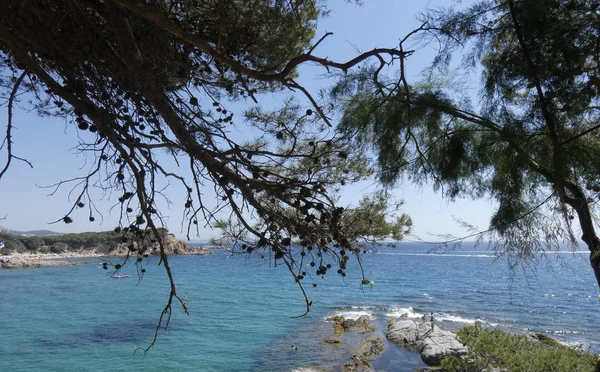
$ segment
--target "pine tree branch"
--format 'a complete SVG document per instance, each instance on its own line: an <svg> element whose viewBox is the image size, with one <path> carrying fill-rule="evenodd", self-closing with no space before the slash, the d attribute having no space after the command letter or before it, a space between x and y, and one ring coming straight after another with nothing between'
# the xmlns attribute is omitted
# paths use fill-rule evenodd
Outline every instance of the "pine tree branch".
<svg viewBox="0 0 600 372"><path fill-rule="evenodd" d="M568 176L567 170L563 166L561 144L554 118L548 106L548 100L545 96L537 69L531 57L527 43L520 24L517 18L517 14L513 0L508 0L507 2L519 44L524 55L531 79L535 87L538 97L543 116L547 126L553 146L553 160L555 181L553 180L561 190L564 187L562 179Z"/></svg>
<svg viewBox="0 0 600 372"><path fill-rule="evenodd" d="M166 19L155 11L148 8L140 4L135 0L112 0L113 2L121 5L137 15L148 20L169 33L178 38L183 42L196 47L202 51L208 54L216 60L226 65L238 73L254 79L266 82L284 82L292 74L296 67L307 62L313 62L327 68L334 68L342 71L346 71L367 59L379 55L388 55L392 57L404 58L410 55L415 51L403 51L393 48L374 48L373 50L363 53L352 59L346 62L342 63L332 61L326 58L316 57L309 53L302 54L290 60L287 64L280 72L272 73L255 70L240 63L223 54L217 50L207 41L199 37L188 32L184 29L173 22Z"/></svg>
<svg viewBox="0 0 600 372"><path fill-rule="evenodd" d="M4 140L7 147L7 161L4 167L0 172L0 181L8 169L13 159L22 161L28 164L32 168L34 167L29 161L23 158L14 155L12 151L12 147L13 111L16 95L21 84L28 72L26 69L21 74L17 79L10 94L8 104L8 111L7 126L6 135ZM2 147L0 145L0 150Z"/></svg>

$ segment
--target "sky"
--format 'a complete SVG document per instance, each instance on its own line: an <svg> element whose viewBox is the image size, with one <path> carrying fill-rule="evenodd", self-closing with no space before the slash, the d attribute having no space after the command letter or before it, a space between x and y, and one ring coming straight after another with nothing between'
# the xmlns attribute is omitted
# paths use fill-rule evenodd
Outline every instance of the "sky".
<svg viewBox="0 0 600 372"><path fill-rule="evenodd" d="M86 158L74 150L78 143L77 130L62 119L40 117L34 112L26 112L27 102L23 100L14 114L14 151L16 155L26 158L33 164L33 169L21 162L13 162L7 174L0 182L0 218L7 216L0 225L17 230L47 229L59 232L103 231L112 229L118 224L119 208L110 209L118 204L116 196L94 201L102 212L102 217L91 223L87 221L87 213L75 214L73 224L51 223L62 218L69 208L69 187L63 188L50 197L53 188L40 187L54 184L60 181L83 175L92 160ZM450 6L450 0L433 1L365 0L363 6L358 6L343 0L328 1L331 15L319 21L316 39L328 32L334 32L313 53L339 62L353 58L359 52L378 47L395 47L403 36L421 24L415 17L427 7L431 8ZM447 234L462 236L468 234L454 219L461 219L482 229L487 228L494 204L488 200L470 200L460 199L452 203L428 187L418 187L406 182L400 182L393 195L405 201L403 211L413 218L413 233L407 240L439 240L438 235ZM169 206L163 202L162 211L167 217L168 228L179 238L184 238L185 234L181 228L183 209L182 193L174 186L166 192L175 205ZM408 61L409 75L416 80L421 70L429 64L434 53L432 47L420 48ZM345 189L341 196L341 205L357 203L360 194L376 190L377 184L368 182ZM324 72L314 67L307 66L300 69L300 81L308 87L315 89L327 85L330 81L315 78ZM203 227L198 236L191 236L192 240L204 241L219 234ZM0 110L0 134L5 131L7 109L3 106ZM260 104L270 105L282 97L262 97ZM0 166L4 166L5 152L0 151Z"/></svg>

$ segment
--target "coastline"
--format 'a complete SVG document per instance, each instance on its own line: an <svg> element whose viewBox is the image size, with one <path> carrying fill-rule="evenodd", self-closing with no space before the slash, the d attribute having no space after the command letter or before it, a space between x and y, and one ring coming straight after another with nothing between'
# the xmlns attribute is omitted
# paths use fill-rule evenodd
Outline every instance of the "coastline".
<svg viewBox="0 0 600 372"><path fill-rule="evenodd" d="M123 255L119 254L111 254L99 253L93 250L88 251L56 253L15 253L8 255L4 255L0 256L0 269L16 269L39 268L52 267L71 266L86 265L91 263L88 261L82 261L82 259L96 259L106 257L119 257ZM180 251L177 253L169 253L176 255L209 255L214 253L208 249L204 249L204 246L191 251ZM77 259L74 261L69 259Z"/></svg>
<svg viewBox="0 0 600 372"><path fill-rule="evenodd" d="M474 358L478 359L480 350L470 355L471 344L458 338L458 332L442 328L436 322L434 330L429 321L423 322L403 317L390 317L386 318L387 326L380 320L364 315L354 319L337 316L329 317L320 328L330 329L329 332L317 331L314 335L319 335L322 348L328 349L329 357L320 362L309 363L285 370L287 372L354 372L351 356L356 355L360 364L360 371L369 372L388 370L405 372L412 371L444 371L442 360L446 357L453 357L461 362L465 370L475 370ZM583 362L579 365L589 365L589 357L599 359L598 354L562 343L544 334L534 333L523 335L501 331L497 327L484 326L481 322L474 325L466 325L460 328L473 328L498 336L497 330L504 337L512 337L513 343L516 337L523 337L519 350L512 350L517 354L521 353L521 357L540 357L532 347L536 346L564 358L588 358L588 362ZM504 360L499 357L506 357L501 353L495 356L494 362L481 371L499 371ZM494 340L483 338L480 342L487 342L495 348ZM557 369L562 372L572 369ZM342 353L346 358L339 358ZM323 339L324 333L329 335ZM292 349L296 350L296 346L292 345ZM455 361L447 363L454 365ZM502 349L502 344L497 345Z"/></svg>
<svg viewBox="0 0 600 372"><path fill-rule="evenodd" d="M35 268L84 265L88 264L91 262L76 260L78 261L70 261L65 259L74 259L96 258L105 257L106 255L91 251L89 252L77 252L53 253L18 253L0 256L0 269L16 269Z"/></svg>

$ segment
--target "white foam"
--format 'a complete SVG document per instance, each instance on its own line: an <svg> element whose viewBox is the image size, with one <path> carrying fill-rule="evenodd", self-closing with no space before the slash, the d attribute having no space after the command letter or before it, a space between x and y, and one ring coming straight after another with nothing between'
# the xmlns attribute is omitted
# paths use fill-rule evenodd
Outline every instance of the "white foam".
<svg viewBox="0 0 600 372"><path fill-rule="evenodd" d="M445 257L467 257L488 258L497 258L497 256L492 254L447 254L441 253L443 254L435 253L411 253L391 252L387 252L383 253L378 253L385 255L392 255L415 256L422 256Z"/></svg>
<svg viewBox="0 0 600 372"><path fill-rule="evenodd" d="M374 314L382 312L384 316L397 318L404 317L408 319L416 319L420 320L425 314L427 322L429 319L429 313L424 313L416 310L412 307L401 307L397 306L391 307L384 307L364 305L360 306L347 306L341 307L328 314L324 319L334 316L342 316L346 319L357 319L361 316L368 316L372 319L377 319ZM496 323L491 323L483 318L466 318L454 313L435 313L435 320L442 322L462 323L471 325L480 322L495 327L499 325ZM423 292L423 297L432 298L429 294Z"/></svg>
<svg viewBox="0 0 600 372"><path fill-rule="evenodd" d="M406 314L408 318L419 319L425 314L417 312L411 307L405 308L399 307L395 307L397 308L391 308L389 309L384 313L388 316L397 317L401 317L401 316Z"/></svg>
<svg viewBox="0 0 600 372"><path fill-rule="evenodd" d="M452 314L441 314L435 317L440 321L455 322L470 324L475 324L478 320L484 322L480 319L472 319L464 318L458 315Z"/></svg>
<svg viewBox="0 0 600 372"><path fill-rule="evenodd" d="M344 308L344 309L361 310L372 310L377 308L374 306L362 305L364 306L349 306Z"/></svg>
<svg viewBox="0 0 600 372"><path fill-rule="evenodd" d="M494 327L498 325L497 323L489 323L486 319L482 318L477 318L473 319L467 318L462 317L456 314L449 314L441 313L443 314L436 315L436 317L439 321L452 322L462 323L469 324L474 324L478 322L484 323Z"/></svg>
<svg viewBox="0 0 600 372"><path fill-rule="evenodd" d="M362 316L368 316L372 319L376 319L375 318L372 313L372 312L367 311L345 310L339 310L334 312L333 313L333 314L326 317L327 318L331 317L332 316L343 316L345 320L346 319L353 319L355 320Z"/></svg>
<svg viewBox="0 0 600 372"><path fill-rule="evenodd" d="M579 331L567 330L554 330L550 331L546 331L546 333L551 333L555 335L575 334L581 334L583 333Z"/></svg>
<svg viewBox="0 0 600 372"><path fill-rule="evenodd" d="M576 350L588 352L586 343L581 341L565 341L555 340L558 342L563 345L571 348Z"/></svg>

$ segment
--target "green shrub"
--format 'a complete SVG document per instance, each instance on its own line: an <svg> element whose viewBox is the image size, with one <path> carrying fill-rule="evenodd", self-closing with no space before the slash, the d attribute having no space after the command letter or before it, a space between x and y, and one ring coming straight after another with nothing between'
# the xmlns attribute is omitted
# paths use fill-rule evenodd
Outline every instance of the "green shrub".
<svg viewBox="0 0 600 372"><path fill-rule="evenodd" d="M66 244L61 242L57 242L59 243L55 243L50 246L50 251L53 253L61 253L67 251L67 247L68 248Z"/></svg>
<svg viewBox="0 0 600 372"><path fill-rule="evenodd" d="M479 323L474 326L466 327L457 332L459 338L469 349L468 358L477 368L494 367L510 372L544 372L548 371L565 372L592 372L599 360L598 356L580 351L561 344L555 341L534 342L525 336L519 335L511 335L496 329L484 329ZM442 363L445 370L451 372L466 371L467 365L447 357Z"/></svg>
<svg viewBox="0 0 600 372"><path fill-rule="evenodd" d="M445 372L463 372L468 371L468 363L464 360L460 358L453 356L449 356L442 359L441 366Z"/></svg>
<svg viewBox="0 0 600 372"><path fill-rule="evenodd" d="M6 246L4 248L0 249L0 255L10 255L12 253L12 249L11 249Z"/></svg>

